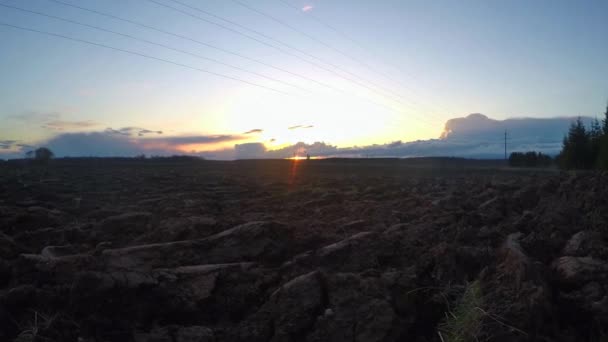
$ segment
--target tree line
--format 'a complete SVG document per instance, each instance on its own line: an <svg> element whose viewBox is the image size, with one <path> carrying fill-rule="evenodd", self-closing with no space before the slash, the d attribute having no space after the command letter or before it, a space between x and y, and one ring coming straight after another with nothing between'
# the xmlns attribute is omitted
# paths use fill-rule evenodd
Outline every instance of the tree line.
<svg viewBox="0 0 608 342"><path fill-rule="evenodd" d="M531 151L529 152L515 152L511 153L508 161L510 166L517 167L548 167L553 163L553 159L548 155L544 154L540 152Z"/></svg>

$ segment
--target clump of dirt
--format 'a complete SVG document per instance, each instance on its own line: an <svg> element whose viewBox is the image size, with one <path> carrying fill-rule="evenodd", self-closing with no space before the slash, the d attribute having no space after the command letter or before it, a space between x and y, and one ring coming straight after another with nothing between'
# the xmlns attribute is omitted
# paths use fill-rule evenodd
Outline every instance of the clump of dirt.
<svg viewBox="0 0 608 342"><path fill-rule="evenodd" d="M472 340L507 341L598 341L607 336L608 317L607 176L597 173L565 174L552 171L517 172L480 165L443 162L439 165L394 160L258 161L226 162L95 160L58 160L46 167L9 163L0 164L0 339L4 341L449 341Z"/></svg>

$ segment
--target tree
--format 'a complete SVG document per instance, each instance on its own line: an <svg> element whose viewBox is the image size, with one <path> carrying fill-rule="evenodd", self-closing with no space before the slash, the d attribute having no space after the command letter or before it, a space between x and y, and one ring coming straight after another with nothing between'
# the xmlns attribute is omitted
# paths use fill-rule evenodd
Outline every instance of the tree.
<svg viewBox="0 0 608 342"><path fill-rule="evenodd" d="M607 101L606 110L604 114L604 119L602 120L603 126L603 133L604 135L608 135L608 103Z"/></svg>
<svg viewBox="0 0 608 342"><path fill-rule="evenodd" d="M54 153L49 149L45 147L40 147L34 151L34 160L40 163L46 163L51 159L54 157Z"/></svg>
<svg viewBox="0 0 608 342"><path fill-rule="evenodd" d="M591 153L590 148L590 134L585 127L580 116L576 121L571 124L567 136L564 138L562 151L560 154L560 160L562 168L571 169L584 169L592 167L594 163L594 157Z"/></svg>
<svg viewBox="0 0 608 342"><path fill-rule="evenodd" d="M603 134L600 139L597 158L596 161L596 167L603 169L608 169L608 103L604 114L604 118L602 121L603 125L602 130L603 128Z"/></svg>
<svg viewBox="0 0 608 342"><path fill-rule="evenodd" d="M589 144L590 142L589 151L589 160L590 164L589 167L594 167L597 163L602 141L603 134L603 130L598 119L596 118L591 122L591 126L589 132Z"/></svg>

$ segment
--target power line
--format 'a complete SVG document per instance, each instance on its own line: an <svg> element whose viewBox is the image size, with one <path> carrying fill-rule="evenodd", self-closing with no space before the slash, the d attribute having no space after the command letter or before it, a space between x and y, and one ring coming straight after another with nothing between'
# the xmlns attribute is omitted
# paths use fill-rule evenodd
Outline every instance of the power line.
<svg viewBox="0 0 608 342"><path fill-rule="evenodd" d="M307 13L307 16L309 16L319 23L333 31L337 33L361 49L364 50L364 48L360 45L353 39L349 36L343 32L339 30L333 26L323 21L316 16L311 13ZM301 9L285 0L278 0L287 6L299 12L301 11Z"/></svg>
<svg viewBox="0 0 608 342"><path fill-rule="evenodd" d="M375 90L364 85L358 84L358 82L341 75L335 71L318 64L319 63L312 62L300 56L285 50L282 48L227 26L204 18L194 14L184 11L180 9L155 0L147 0L147 1L176 11L186 15L203 21L255 41L259 43L283 53L299 59L318 68L331 73L339 77L374 91ZM273 41L304 54L312 58L319 59L312 55L286 44L266 35L262 35L266 38ZM244 26L229 20L220 17L216 15L212 15L215 17L251 32L261 35L257 30L249 29ZM196 11L210 15L209 12L200 9L200 8L192 6L176 0L169 0Z"/></svg>
<svg viewBox="0 0 608 342"><path fill-rule="evenodd" d="M293 31L298 33L323 46L361 65L371 71L375 73L388 78L388 76L383 75L383 73L377 71L368 64L356 58L341 50L336 48L331 45L326 43L312 35L305 32L276 17L255 8L239 0L231 0L231 1L256 13L280 24L281 25L286 27ZM350 75L363 82L366 82L381 90L394 96L415 104L417 103L392 90L359 76L332 63L321 60L323 62L337 69ZM177 0L169 0L171 1L178 2ZM399 102L401 101L397 100L395 101Z"/></svg>
<svg viewBox="0 0 608 342"><path fill-rule="evenodd" d="M312 19L329 29L335 32L352 43L356 46L363 51L367 51L367 49L357 42L357 41L341 30L330 24L322 20L318 17L311 13L307 13L306 17L312 18ZM373 72L380 75L389 80L407 89L415 95L417 95L415 89L390 76L389 74L379 71L368 64L363 62L362 61L351 56L347 56L351 59L360 64L364 66ZM295 11L302 12L299 8L290 3L286 0L277 0L290 8L297 10ZM410 74L407 75L415 81L417 78ZM450 111L442 106L438 106L441 110ZM417 103L415 100L409 100L415 103ZM393 66L394 69L400 69L398 68ZM417 80L419 82L421 80Z"/></svg>
<svg viewBox="0 0 608 342"><path fill-rule="evenodd" d="M292 95L270 87L261 85L234 77L194 67L184 64L165 59L143 54L141 53L114 47L98 43L88 41L59 34L22 27L4 23L0 24L18 29L34 32L92 45L139 56L164 62L191 69L242 82L286 95ZM2 6L27 12L83 26L139 40L141 40L137 38L129 35L87 24L55 16L49 15L43 13L6 5L0 4ZM389 111L401 114L405 113L392 107L363 97L357 96L366 101L389 110ZM172 48L164 45L142 39L141 41L155 45L159 45L172 50L190 54L190 53ZM336 87L335 89L347 95L351 95L349 93ZM434 125L425 121L420 121L427 124L431 127L435 127ZM55 0L49 0L55 2Z"/></svg>
<svg viewBox="0 0 608 342"><path fill-rule="evenodd" d="M186 68L204 73L210 74L219 77L243 83L260 88L278 93L283 95L292 96L290 94L274 88L254 83L249 81L215 72L191 66L177 62L162 58L156 57L141 53L111 46L65 35L34 29L1 22L0 25L17 29L60 38L108 49L149 59L163 62Z"/></svg>
<svg viewBox="0 0 608 342"><path fill-rule="evenodd" d="M90 28L104 32L106 32L149 44L159 46L174 51L192 56L201 59L206 60L241 71L255 75L259 77L299 89L301 90L308 91L308 90L287 82L277 79L252 71L217 60L179 49L160 43L158 43L141 38L96 26L84 23L69 19L47 14L1 3L0 6L1 6L49 18L62 21L81 26Z"/></svg>
<svg viewBox="0 0 608 342"><path fill-rule="evenodd" d="M264 33L246 26L239 24L239 23L204 10L199 7L193 6L178 0L167 0L173 2L196 11L207 15L240 28L258 35L273 42L288 48L297 52L310 58L331 66L336 69L346 73L350 73L344 70L337 66L305 51L294 46L277 39ZM244 6L242 3L238 5ZM326 71L333 72L325 69Z"/></svg>
<svg viewBox="0 0 608 342"><path fill-rule="evenodd" d="M212 21L163 3L161 3L155 0L146 0L158 5L166 7L195 18L199 19L235 33L241 35L275 49L281 52L299 59L316 67L333 74L352 83L369 90L381 96L386 97L386 94L382 94L377 90L365 84L353 79L340 74L334 70L325 67L317 63L308 60L274 45L238 31L221 24L216 23ZM325 61L315 56L281 41L264 34L256 30L248 28L231 20L224 18L178 0L168 0L188 8L205 14L229 23L243 29L254 33L292 49L309 57L317 60L345 73L352 75L363 82L372 83L361 78L354 74L339 67L334 64ZM388 96L388 98L403 105L403 103L393 97ZM374 85L376 87L381 88L380 86Z"/></svg>
<svg viewBox="0 0 608 342"><path fill-rule="evenodd" d="M341 90L332 86L300 74L278 67L257 59L249 57L234 51L229 50L186 36L161 29L135 21L99 11L72 4L59 0L46 0L85 11L110 18L116 20L132 24L133 25L145 28L193 42L200 45L207 47L235 56L239 57L276 70L286 73L304 80L312 82L333 90Z"/></svg>
<svg viewBox="0 0 608 342"><path fill-rule="evenodd" d="M104 48L133 55L167 63L205 73L232 80L279 93L283 95L291 96L291 94L269 87L261 85L245 80L195 67L166 59L152 56L145 54L133 51L115 47L82 39L68 36L51 32L34 29L1 22L0 25L17 29L41 34L90 45ZM366 99L369 102L386 108L392 111L398 111L388 106Z"/></svg>
<svg viewBox="0 0 608 342"><path fill-rule="evenodd" d="M264 41L257 38L234 29L227 26L204 18L191 13L187 12L175 7L162 3L155 0L145 0L147 1L173 10L183 14L200 20L216 26L255 41L259 43L274 49L288 55L295 57L304 61L305 62L324 70L335 74L340 77L343 77L332 70L326 68L315 63L309 61L299 56L274 45ZM339 88L333 87L335 86L327 85L331 88L335 90Z"/></svg>

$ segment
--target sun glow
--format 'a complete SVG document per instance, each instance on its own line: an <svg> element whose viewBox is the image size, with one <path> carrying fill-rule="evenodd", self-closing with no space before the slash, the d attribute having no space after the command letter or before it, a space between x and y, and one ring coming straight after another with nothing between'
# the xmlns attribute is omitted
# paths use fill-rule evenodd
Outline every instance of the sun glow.
<svg viewBox="0 0 608 342"><path fill-rule="evenodd" d="M374 93L351 89L346 92L359 93L360 97L346 96L340 93L320 91L306 97L294 96L279 96L249 89L238 89L224 96L222 102L226 103L222 111L224 124L233 131L246 132L252 129L258 129L262 131L250 137L251 141L262 142L271 149L278 148L282 145L290 145L298 142L313 143L318 141L330 143L337 146L367 145L397 140L407 141L437 136L441 128L442 122L432 129L418 121L411 113L423 108L408 108L402 112L391 111L384 107L370 102L380 103L401 110L400 105L377 97ZM350 85L335 79L329 79L324 82L334 82L338 88L348 89Z"/></svg>

